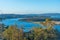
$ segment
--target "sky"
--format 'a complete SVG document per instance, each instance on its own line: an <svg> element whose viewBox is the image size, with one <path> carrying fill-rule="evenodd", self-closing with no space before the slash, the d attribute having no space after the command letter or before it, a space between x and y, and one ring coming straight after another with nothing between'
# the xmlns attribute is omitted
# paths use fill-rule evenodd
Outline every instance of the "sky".
<svg viewBox="0 0 60 40"><path fill-rule="evenodd" d="M1 14L4 13L2 14L8 13L6 14L10 13L9 14L11 13L18 14L33 14L37 13L35 14L46 13L60 13L60 0L0 0L0 14Z"/></svg>

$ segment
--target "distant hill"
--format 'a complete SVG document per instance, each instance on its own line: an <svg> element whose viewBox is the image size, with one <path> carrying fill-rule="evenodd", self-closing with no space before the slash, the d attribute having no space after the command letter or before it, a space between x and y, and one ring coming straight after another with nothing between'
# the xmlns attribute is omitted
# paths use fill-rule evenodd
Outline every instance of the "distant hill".
<svg viewBox="0 0 60 40"><path fill-rule="evenodd" d="M50 18L48 17L53 18L60 18L60 13L45 13L43 14L24 14L26 15L20 14L0 14L0 18L5 19L17 18L39 18L41 17L46 18L44 17Z"/></svg>

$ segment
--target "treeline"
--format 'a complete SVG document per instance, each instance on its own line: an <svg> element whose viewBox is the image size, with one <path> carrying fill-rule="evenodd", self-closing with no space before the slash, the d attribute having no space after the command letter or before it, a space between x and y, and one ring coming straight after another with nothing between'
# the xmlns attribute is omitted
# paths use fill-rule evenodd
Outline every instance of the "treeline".
<svg viewBox="0 0 60 40"><path fill-rule="evenodd" d="M44 27L45 28L40 27L36 27L32 28L29 32L24 32L24 31L21 27L19 30L19 27L18 29L16 25L12 26L10 26L3 32L4 40L57 40L58 36L57 34L59 34L56 32L58 31L53 28L54 24L54 22L52 22L47 19L46 20L45 22L41 22L40 25L41 23Z"/></svg>

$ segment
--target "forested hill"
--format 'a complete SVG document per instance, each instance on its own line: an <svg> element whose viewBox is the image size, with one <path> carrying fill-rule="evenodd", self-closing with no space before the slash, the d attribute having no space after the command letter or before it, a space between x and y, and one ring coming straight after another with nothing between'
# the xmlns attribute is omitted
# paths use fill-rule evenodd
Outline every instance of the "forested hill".
<svg viewBox="0 0 60 40"><path fill-rule="evenodd" d="M41 18L39 17L47 18L45 17L50 18L60 18L60 13L45 13L43 14L24 14L26 15L22 14L0 14L0 19L3 18L1 19L5 19L16 18Z"/></svg>

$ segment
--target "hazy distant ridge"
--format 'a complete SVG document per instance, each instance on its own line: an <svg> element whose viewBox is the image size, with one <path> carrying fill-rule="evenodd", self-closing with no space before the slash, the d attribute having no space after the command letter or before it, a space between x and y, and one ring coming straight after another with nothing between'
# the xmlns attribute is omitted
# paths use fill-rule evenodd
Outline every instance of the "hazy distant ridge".
<svg viewBox="0 0 60 40"><path fill-rule="evenodd" d="M24 14L20 15L22 14L0 14L0 18L4 19L5 17L5 19L16 18L33 18L37 17L35 18L45 17L49 17L56 18L60 18L60 13L48 13L44 14L28 14L22 15Z"/></svg>

